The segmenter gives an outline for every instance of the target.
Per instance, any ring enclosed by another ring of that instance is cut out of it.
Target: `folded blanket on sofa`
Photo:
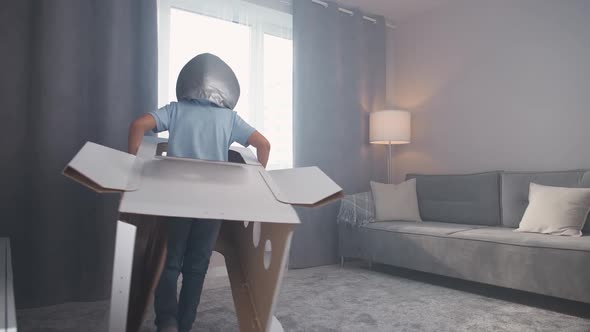
[[[358,227],[362,226],[375,221],[375,215],[374,204],[371,192],[365,192],[345,196],[341,201],[341,205],[337,219],[337,223],[343,223]]]

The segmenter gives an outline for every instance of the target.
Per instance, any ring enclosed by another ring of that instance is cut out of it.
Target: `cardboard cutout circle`
[[[240,94],[240,86],[236,76],[232,69],[222,60],[218,57],[209,53],[204,53],[198,55],[189,61],[182,69],[177,80],[176,91],[178,101],[198,99],[205,99],[221,107],[234,109],[238,101]]]

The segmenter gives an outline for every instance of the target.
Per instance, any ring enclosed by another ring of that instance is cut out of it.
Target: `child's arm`
[[[130,126],[129,130],[128,143],[128,152],[135,155],[138,150],[145,132],[145,131],[152,130],[156,127],[156,122],[153,116],[149,114],[146,114],[134,120]]]
[[[248,139],[248,144],[254,146],[257,150],[257,157],[259,162],[266,168],[268,161],[271,147],[269,141],[261,134],[257,131],[256,131],[250,135]]]

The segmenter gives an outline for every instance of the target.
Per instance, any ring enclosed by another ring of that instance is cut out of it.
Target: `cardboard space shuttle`
[[[165,157],[166,141],[153,137],[145,137],[136,156],[88,142],[82,148],[64,170],[64,175],[100,193],[121,193],[115,252],[109,321],[109,331],[138,331],[148,306],[149,298],[157,283],[163,262],[166,243],[166,216],[224,220],[217,242],[216,248],[225,258],[239,325],[241,331],[270,331],[282,277],[287,260],[294,227],[300,222],[293,205],[314,207],[342,198],[342,189],[317,167],[311,167],[266,171],[258,162],[251,151],[245,148],[234,148],[229,152],[230,162],[208,161]],[[270,256],[265,258],[265,247],[271,248]],[[260,230],[259,236],[254,235],[254,227]]]

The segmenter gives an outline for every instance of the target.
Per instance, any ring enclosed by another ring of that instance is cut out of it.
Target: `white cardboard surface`
[[[65,171],[69,168],[78,172],[105,189],[125,191],[134,190],[139,186],[138,177],[140,165],[134,165],[136,158],[135,156],[88,141],[68,165]]]
[[[143,166],[140,188],[136,191],[124,193],[119,210],[124,213],[129,213],[196,218],[286,223],[298,223],[299,219],[292,206],[277,201],[263,179],[259,172],[261,168],[256,166],[195,161],[166,158],[146,161]]]
[[[109,326],[109,331],[124,331],[126,319],[140,324],[137,313],[147,304],[141,300],[129,309],[131,275],[138,276],[133,294],[150,294],[150,280],[157,280],[154,259],[161,259],[162,255],[149,251],[156,249],[145,243],[161,243],[163,234],[158,228],[148,227],[148,216],[170,216],[237,221],[223,224],[216,249],[224,254],[241,331],[269,331],[276,326],[272,315],[288,256],[293,227],[300,221],[291,204],[314,206],[319,202],[332,200],[342,194],[342,189],[316,167],[266,172],[249,149],[231,148],[241,154],[246,164],[190,160],[156,156],[156,152],[163,149],[162,139],[145,137],[139,149],[137,157],[92,143],[87,143],[66,168],[64,174],[97,191],[123,191],[119,212],[123,221],[138,218],[135,222],[139,240],[135,240],[136,227],[126,223],[118,223]],[[253,222],[261,222],[261,237],[259,246],[252,245]],[[269,268],[264,267],[264,247],[267,240],[272,243],[272,254]],[[134,254],[139,259],[137,269],[133,265]],[[242,221],[252,222],[245,229]],[[135,314],[128,317],[128,309]]]
[[[298,217],[291,205],[277,201],[259,171],[264,169],[259,164],[251,165],[165,157],[156,157],[157,145],[163,141],[157,138],[145,137],[138,154],[143,160],[141,174],[141,184],[136,191],[124,193],[119,210],[126,213],[196,218],[285,223],[299,223]],[[242,151],[238,148],[231,148],[241,153],[245,160],[250,160],[253,156],[250,150]]]
[[[254,234],[254,223],[250,222],[245,228],[243,223],[234,223],[230,222],[223,225],[216,246],[216,250],[224,255],[236,308],[240,331],[268,332],[274,330],[272,314],[278,300],[278,295],[288,256],[292,236],[295,225],[291,224],[269,223],[260,223],[260,238],[256,247],[253,242]],[[271,242],[271,253],[266,252],[265,247],[266,240]],[[270,264],[267,269],[264,264],[265,258],[270,258]]]
[[[115,254],[112,281],[111,297],[108,326],[110,332],[123,332],[126,330],[129,296],[130,286],[132,274],[132,268],[136,229],[136,227],[124,222],[118,221],[117,226],[115,246]]]
[[[280,322],[276,317],[277,316],[273,316],[270,328],[270,332],[283,332],[284,330],[281,323]]]
[[[284,203],[303,205],[312,205],[317,203],[328,197],[342,192],[342,188],[328,177],[317,167],[306,167],[300,168],[274,170],[270,171],[260,170],[261,174],[275,195],[276,199]]]
[[[299,219],[291,205],[313,205],[342,193],[342,189],[328,177],[318,167],[312,167],[267,171],[256,161],[252,152],[247,148],[232,147],[232,150],[240,152],[247,164],[240,164],[175,158],[156,156],[159,144],[166,141],[153,137],[145,137],[141,145],[137,157],[129,154],[89,142],[84,146],[65,169],[64,174],[98,191],[119,190],[124,192],[120,207],[120,212],[127,213],[178,217],[285,223],[298,223]]]
[[[230,149],[231,150],[238,152],[243,158],[246,164],[251,165],[261,165],[258,160],[257,158],[254,154],[249,148],[236,146],[231,146]]]

